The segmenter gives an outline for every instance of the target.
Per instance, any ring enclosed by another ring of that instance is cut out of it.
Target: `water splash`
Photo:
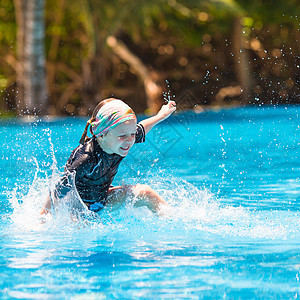
[[[163,98],[167,104],[168,103],[171,101],[175,100],[175,95],[173,95],[171,89],[170,90],[170,85],[168,80],[166,80],[167,87],[168,91],[167,92],[163,92]]]
[[[163,174],[142,179],[140,183],[148,184],[160,194],[168,203],[169,207],[164,209],[165,216],[159,217],[153,214],[146,208],[135,208],[133,199],[128,199],[119,210],[113,211],[106,209],[95,215],[86,209],[79,196],[74,183],[74,177],[70,177],[72,187],[71,191],[55,208],[52,213],[41,217],[40,212],[43,204],[62,175],[58,170],[51,139],[49,139],[53,162],[51,168],[52,173],[49,177],[46,171],[41,169],[37,160],[33,159],[36,168],[33,180],[26,193],[17,192],[17,187],[10,193],[10,202],[14,211],[9,217],[12,224],[11,229],[17,231],[36,231],[59,232],[84,230],[92,233],[95,229],[97,233],[118,235],[122,238],[126,236],[132,238],[137,238],[141,236],[146,236],[150,239],[177,237],[181,239],[200,240],[207,235],[227,238],[280,239],[287,239],[299,237],[300,219],[295,213],[286,211],[265,211],[251,210],[226,204],[204,187],[200,189],[184,180]],[[132,184],[136,184],[138,179],[132,179]]]

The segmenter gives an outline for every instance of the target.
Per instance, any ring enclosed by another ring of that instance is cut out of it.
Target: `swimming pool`
[[[68,213],[62,212],[58,215],[47,219],[45,224],[39,224],[39,211],[49,188],[51,175],[61,171],[72,149],[78,145],[86,120],[78,118],[68,118],[29,123],[15,120],[1,121],[0,128],[2,144],[1,150],[1,163],[0,242],[1,247],[0,268],[0,299],[137,299],[158,298],[265,299],[276,298],[289,299],[300,297],[300,220],[299,216],[300,196],[300,144],[299,107],[288,107],[240,108],[200,114],[191,113],[177,114],[150,132],[145,143],[134,146],[131,152],[121,165],[114,183],[146,183],[156,189],[172,207],[165,217],[154,216],[144,208],[133,208],[129,200],[119,211],[109,213],[103,212],[98,219],[83,219],[75,223],[69,220]]]

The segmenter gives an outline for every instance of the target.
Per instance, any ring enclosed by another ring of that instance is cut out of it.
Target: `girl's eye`
[[[122,135],[117,136],[120,138],[125,138],[130,135],[131,137],[135,137],[136,133],[132,133],[127,135],[126,134]]]

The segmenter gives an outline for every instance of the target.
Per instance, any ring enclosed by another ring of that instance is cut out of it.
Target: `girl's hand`
[[[175,101],[169,101],[167,104],[162,106],[160,110],[157,114],[157,115],[162,118],[160,119],[165,119],[169,117],[176,109],[176,105]]]
[[[145,130],[146,135],[155,125],[156,125],[162,121],[170,116],[176,109],[176,104],[174,101],[170,101],[165,105],[163,105],[158,113],[154,116],[147,119],[141,121],[140,124],[142,124]]]

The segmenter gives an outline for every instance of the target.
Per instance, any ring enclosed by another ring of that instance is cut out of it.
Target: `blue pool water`
[[[300,296],[300,220],[299,216],[300,202],[300,130],[299,119],[300,107],[286,107],[242,108],[197,114],[192,113],[178,114],[156,127],[147,137],[147,142],[133,147],[131,152],[121,165],[114,183],[147,183],[158,191],[171,206],[164,217],[157,217],[144,208],[134,208],[129,200],[118,211],[112,212],[103,211],[97,219],[85,216],[74,222],[70,220],[68,206],[52,217],[47,215],[44,225],[40,223],[39,211],[52,183],[51,178],[57,177],[73,148],[78,145],[86,120],[77,118],[38,121],[31,123],[14,120],[0,122],[1,146],[0,207],[0,299],[149,299],[163,298],[248,299],[293,299]]]

